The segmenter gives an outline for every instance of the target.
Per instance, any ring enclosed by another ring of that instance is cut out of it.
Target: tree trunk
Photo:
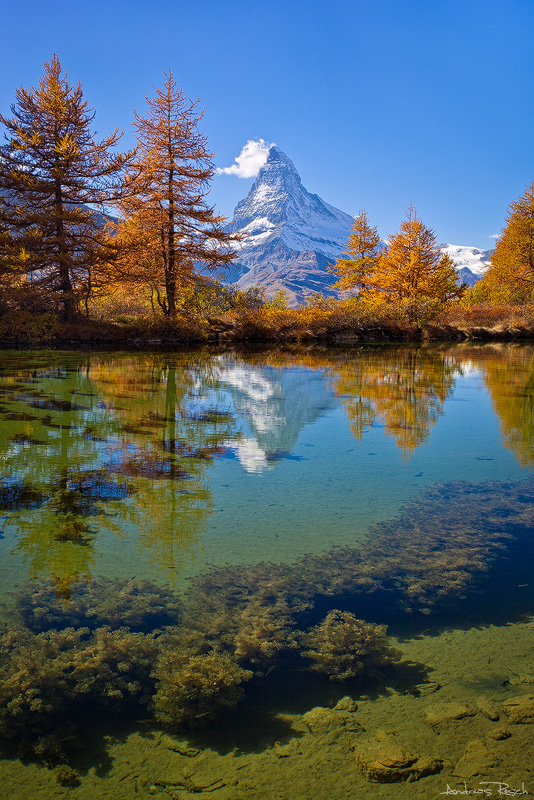
[[[76,304],[73,297],[73,288],[70,276],[68,262],[68,257],[65,245],[65,236],[63,216],[63,202],[62,189],[60,181],[56,179],[55,190],[55,198],[54,202],[56,221],[57,251],[58,267],[60,287],[62,296],[61,300],[63,307],[63,317],[65,321],[70,321],[76,316]]]
[[[168,179],[168,236],[167,259],[166,290],[167,294],[168,312],[169,316],[176,316],[176,259],[174,219],[175,215],[174,202],[174,189],[173,185],[174,177],[174,170],[171,166]],[[172,150],[170,150],[171,156],[172,159]]]

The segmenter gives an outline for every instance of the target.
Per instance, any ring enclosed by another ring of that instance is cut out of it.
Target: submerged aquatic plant
[[[306,648],[300,654],[314,663],[311,669],[328,675],[331,680],[342,682],[357,676],[373,677],[380,667],[399,660],[401,653],[392,646],[386,634],[386,626],[368,623],[358,619],[353,614],[335,609],[329,612],[322,622],[312,628],[306,633],[301,635],[302,642]]]
[[[180,618],[181,604],[177,596],[167,588],[159,586],[148,580],[103,578],[87,582],[80,582],[72,587],[68,599],[58,597],[56,587],[50,582],[40,581],[34,583],[16,595],[17,607],[25,626],[36,633],[73,627],[86,627],[91,630],[103,626],[113,629],[125,628],[131,631],[148,633],[164,626],[176,625]]]
[[[342,609],[344,600],[357,609],[359,599],[378,591],[387,593],[391,605],[426,613],[467,595],[517,532],[534,529],[534,480],[511,484],[442,484],[423,491],[395,520],[372,526],[369,539],[358,547],[335,548],[319,555],[307,556],[290,565],[267,563],[214,567],[194,577],[183,601],[172,592],[147,581],[103,579],[75,585],[63,600],[52,583],[38,582],[16,598],[22,624],[5,630],[0,640],[0,734],[36,743],[53,734],[58,740],[66,722],[87,704],[103,708],[112,701],[119,712],[135,702],[151,702],[158,721],[172,728],[197,726],[241,700],[246,682],[284,664],[284,657],[298,646],[312,669],[338,681],[372,677],[400,657],[388,638],[384,626],[371,624]],[[340,606],[307,631],[309,615],[317,603]],[[71,481],[68,487],[91,494],[94,488]]]
[[[304,557],[295,565],[308,584],[315,586],[317,594],[329,596],[355,596],[383,589],[391,594],[391,601],[406,611],[419,611],[426,614],[437,608],[466,597],[467,593],[475,588],[477,579],[489,569],[519,530],[534,530],[534,481],[530,479],[515,484],[503,483],[472,484],[456,482],[429,487],[407,504],[398,518],[373,525],[370,529],[367,541],[357,548],[347,546],[333,548],[323,554]]]
[[[156,718],[165,725],[172,728],[184,726],[193,727],[214,716],[223,709],[235,706],[244,695],[242,684],[252,678],[252,672],[244,669],[227,654],[214,652],[203,654],[185,653],[168,648],[160,656],[154,674],[158,682],[154,702]]]
[[[55,774],[56,776],[56,782],[61,786],[72,788],[80,785],[79,777],[77,772],[67,765],[63,764],[56,768]]]
[[[68,723],[63,728],[59,728],[53,733],[40,736],[33,745],[33,752],[39,762],[51,769],[59,765],[65,765],[68,760],[69,753],[77,749],[79,745],[79,741],[74,726]]]
[[[118,463],[110,466],[111,471],[120,474],[137,477],[146,478],[153,480],[182,480],[190,476],[173,458],[164,458],[156,456],[147,451],[143,451],[133,454],[126,454],[124,458]]]
[[[31,435],[23,433],[16,433],[9,437],[10,441],[16,444],[22,445],[25,447],[45,445],[49,442],[35,438]]]
[[[28,508],[34,508],[43,503],[44,499],[44,494],[30,484],[23,481],[9,480],[0,480],[0,511],[10,511]]]
[[[134,487],[111,476],[103,470],[90,470],[68,469],[60,472],[55,482],[51,486],[51,498],[49,502],[50,508],[58,515],[74,514],[82,517],[102,514],[104,510],[102,504],[126,498],[135,492]]]
[[[195,408],[183,406],[179,412],[181,417],[184,419],[197,422],[205,422],[210,423],[217,422],[231,422],[233,418],[231,413],[226,410],[221,410],[216,407],[200,408]]]
[[[310,598],[314,591],[314,587],[303,587],[293,566],[261,563],[256,565],[214,567],[193,578],[184,611],[183,623],[189,630],[198,632],[212,646],[223,650],[259,675],[271,666],[281,653],[296,646],[295,633],[298,615],[312,606]]]
[[[150,704],[154,692],[155,680],[152,673],[160,652],[161,626],[176,625],[179,619],[180,601],[171,591],[144,580],[122,580],[105,578],[92,584],[78,584],[68,600],[58,597],[56,586],[40,581],[16,597],[19,622],[5,627],[0,633],[0,736],[17,740],[25,748],[32,748],[37,758],[50,766],[66,762],[71,744],[63,746],[62,742],[72,739],[72,730],[65,736],[65,728],[89,709],[93,714],[113,708],[118,713],[138,703]]]
[[[23,629],[11,628],[0,635],[0,736],[30,741],[49,733],[51,728],[71,719],[75,708],[89,703],[90,707],[115,708],[119,711],[127,703],[143,701],[148,702],[153,690],[150,674],[156,654],[154,636],[100,628],[91,633],[88,628],[68,629],[35,634]]]

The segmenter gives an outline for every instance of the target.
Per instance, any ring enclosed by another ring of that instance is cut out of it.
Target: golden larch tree
[[[422,307],[426,306],[424,313],[428,313],[430,305],[437,310],[451,300],[460,298],[465,291],[466,287],[457,283],[457,275],[452,259],[446,254],[442,253],[437,243],[435,231],[424,225],[414,208],[410,205],[405,219],[401,224],[400,231],[390,236],[387,249],[379,258],[374,278],[375,285],[386,301],[399,303],[406,307],[414,320],[420,315]]]
[[[0,192],[2,196],[0,228],[5,232],[0,239],[0,280],[11,287],[18,282],[26,285],[25,296],[30,296],[48,308],[58,308],[67,320],[74,318],[82,301],[88,298],[103,269],[116,255],[116,247],[106,234],[106,217],[97,211],[118,198],[121,185],[121,172],[131,153],[113,153],[121,135],[117,130],[98,141],[92,130],[94,113],[84,98],[81,82],[71,85],[61,66],[58,56],[54,55],[51,61],[44,63],[44,74],[37,87],[27,90],[21,87],[16,91],[17,103],[11,106],[12,118],[0,116],[5,132],[6,143],[0,147]]]
[[[338,259],[330,270],[340,277],[334,287],[347,292],[356,293],[363,298],[368,292],[374,288],[373,277],[381,251],[381,241],[376,226],[371,226],[365,210],[361,210],[355,218],[349,239],[342,257]]]
[[[225,220],[206,201],[210,181],[215,172],[205,137],[197,128],[203,113],[197,110],[198,103],[187,99],[168,71],[161,89],[157,87],[154,98],[146,97],[146,112],[143,116],[134,112],[134,126],[137,137],[137,156],[128,173],[128,194],[120,206],[125,220],[118,225],[119,239],[124,248],[124,266],[122,279],[149,284],[163,313],[172,317],[177,311],[180,293],[190,289],[198,272],[212,272],[231,263],[234,253],[232,245],[238,237],[225,230]]]
[[[477,293],[483,294],[489,299],[495,302],[525,303],[534,301],[534,181],[517,200],[511,203],[508,209],[506,224],[502,231],[491,257],[491,264]]]

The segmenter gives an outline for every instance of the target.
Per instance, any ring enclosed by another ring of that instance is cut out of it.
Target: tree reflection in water
[[[409,460],[417,448],[429,439],[432,429],[443,412],[443,404],[453,391],[455,379],[460,367],[457,361],[444,358],[440,351],[426,351],[421,348],[404,347],[362,354],[358,359],[335,368],[332,372],[334,391],[342,397],[351,429],[356,441],[360,442],[366,429],[377,423],[384,425],[385,435],[392,437],[396,445],[401,451],[405,460]]]
[[[17,536],[17,547],[23,554],[32,578],[51,578],[61,596],[68,596],[72,583],[89,579],[95,562],[98,539],[110,533],[123,533],[129,524],[140,530],[143,545],[150,548],[155,560],[171,573],[178,568],[185,552],[197,544],[211,510],[211,494],[206,472],[214,457],[224,451],[222,443],[233,434],[233,419],[214,405],[216,384],[210,369],[203,369],[206,356],[93,356],[61,375],[65,383],[58,384],[58,371],[14,370],[0,384],[8,418],[12,408],[23,403],[49,412],[36,420],[16,419],[16,423],[25,427],[2,439],[0,453],[6,478],[0,490],[0,498]],[[38,450],[31,446],[37,430],[43,445]]]

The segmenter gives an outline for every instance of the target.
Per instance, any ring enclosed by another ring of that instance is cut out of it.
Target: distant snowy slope
[[[440,247],[443,252],[448,254],[454,262],[459,273],[459,277],[464,281],[472,285],[483,277],[490,264],[492,250],[483,250],[468,246],[462,246],[450,244],[441,244]]]

